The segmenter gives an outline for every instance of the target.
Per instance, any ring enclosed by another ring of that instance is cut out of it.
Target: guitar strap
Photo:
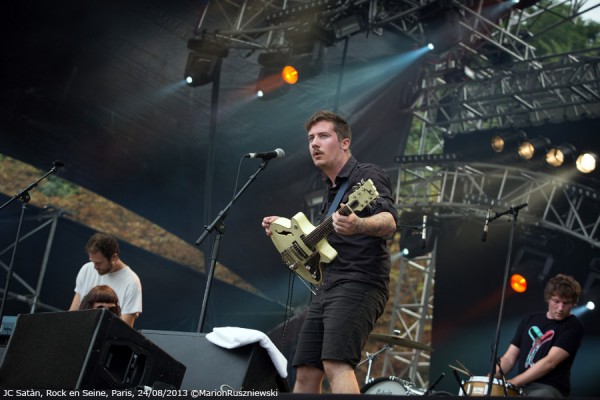
[[[341,201],[342,198],[349,184],[349,179],[347,179],[343,181],[343,182],[340,186],[336,195],[334,199],[331,204],[326,216],[327,217],[331,216],[336,210]]]

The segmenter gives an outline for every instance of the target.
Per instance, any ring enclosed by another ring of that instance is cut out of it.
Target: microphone
[[[423,249],[425,249],[427,244],[426,237],[427,217],[427,215],[423,215],[422,223],[421,238],[422,236],[421,247]]]
[[[53,163],[53,165],[57,168],[63,167],[64,166],[64,162],[60,160],[55,160]]]
[[[486,241],[487,237],[487,236],[489,221],[491,214],[491,209],[490,207],[487,211],[487,214],[484,226],[483,231],[481,235],[481,241],[484,242]]]
[[[273,151],[267,152],[249,153],[244,156],[244,158],[260,158],[264,160],[268,160],[278,158],[283,158],[285,155],[285,151],[280,148],[278,148]]]

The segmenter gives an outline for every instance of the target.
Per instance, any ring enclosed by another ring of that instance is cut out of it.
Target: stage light
[[[503,137],[498,135],[494,135],[491,140],[491,145],[492,149],[496,152],[502,152],[504,149],[505,143]]]
[[[586,304],[586,309],[590,311],[593,311],[595,308],[595,303],[592,301],[588,301]]]
[[[418,10],[416,15],[423,28],[427,42],[432,44],[435,48],[428,48],[438,54],[446,52],[456,45],[467,36],[466,29],[462,27],[460,23],[464,18],[457,6],[453,5],[453,2],[444,0],[438,0],[429,2]]]
[[[365,24],[362,17],[356,14],[354,14],[339,20],[332,23],[331,26],[335,40],[340,40],[361,32],[365,28]]]
[[[286,93],[290,90],[290,85],[284,81],[284,67],[289,63],[289,54],[282,52],[268,52],[266,53],[261,53],[258,57],[258,63],[263,66],[260,71],[255,90],[258,97],[263,100],[266,100],[278,97]]]
[[[583,153],[577,158],[576,163],[577,170],[583,173],[589,173],[593,172],[596,168],[598,157],[595,153]]]
[[[434,44],[432,43],[428,43],[427,48],[430,50],[434,50],[435,48]]]
[[[282,72],[281,67],[265,67],[267,66],[261,68],[260,74],[256,84],[255,91],[258,97],[262,100],[267,100],[276,98],[288,92],[291,86],[283,81]]]
[[[552,147],[546,154],[546,161],[549,165],[554,167],[558,167],[562,166],[565,162],[572,161],[575,153],[575,149],[572,145],[568,144],[563,144],[563,145]]]
[[[509,132],[496,134],[492,136],[490,140],[490,144],[492,148],[495,152],[500,153],[507,149],[512,149],[517,148],[520,143],[526,141],[527,137],[524,131],[515,131]]]
[[[296,69],[298,81],[303,82],[321,73],[324,67],[324,62],[325,46],[320,40],[314,37],[315,33],[311,32],[306,36],[296,33],[289,33],[285,36],[290,40],[291,46],[290,50],[291,52],[289,62],[286,64]]]
[[[296,84],[298,81],[298,72],[293,66],[287,65],[283,67],[282,72],[282,77],[285,83],[290,84]]]
[[[204,85],[213,82],[220,67],[222,59],[228,56],[228,49],[225,45],[209,39],[202,38],[200,39],[190,39],[188,42],[188,49],[191,50],[188,57],[184,73],[184,78],[187,84],[194,87]]]
[[[536,157],[541,153],[545,153],[546,148],[550,145],[550,141],[546,138],[541,137],[537,137],[530,140],[527,140],[521,143],[518,149],[518,153],[521,158],[527,160],[531,160]]]
[[[513,274],[510,279],[510,285],[513,290],[518,293],[524,293],[527,289],[527,282],[526,278],[519,274]]]

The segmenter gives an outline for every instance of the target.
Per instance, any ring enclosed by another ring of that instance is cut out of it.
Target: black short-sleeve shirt
[[[385,238],[370,236],[361,234],[353,235],[339,235],[333,231],[327,238],[328,243],[337,251],[338,255],[330,264],[326,264],[323,271],[324,279],[321,287],[326,288],[344,281],[359,281],[369,283],[389,293],[389,278],[391,266],[390,258]],[[322,219],[324,219],[344,179],[349,181],[347,188],[341,202],[347,203],[349,195],[353,191],[353,187],[363,181],[371,179],[379,194],[378,198],[368,206],[355,214],[360,217],[366,217],[386,211],[392,213],[397,224],[398,216],[392,196],[391,183],[389,176],[377,165],[366,163],[360,163],[352,156],[337,176],[335,186],[332,185],[330,180],[326,179],[327,189],[322,209]]]

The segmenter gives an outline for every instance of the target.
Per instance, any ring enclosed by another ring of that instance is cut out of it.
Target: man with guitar
[[[314,247],[316,256],[326,263],[317,279],[319,286],[312,300],[300,333],[293,364],[297,369],[294,393],[321,393],[323,380],[327,377],[332,393],[361,393],[354,370],[360,361],[362,350],[376,321],[382,314],[389,295],[389,278],[391,263],[385,238],[395,233],[398,216],[391,193],[391,181],[381,168],[373,164],[359,163],[351,153],[351,130],[345,119],[334,113],[326,111],[318,111],[304,124],[308,135],[309,150],[315,166],[321,170],[327,190],[324,199],[322,214],[331,228],[331,233],[317,245],[296,243],[288,252],[281,251],[285,261]],[[277,245],[276,236],[289,236],[296,225],[274,215],[263,218],[262,226]],[[359,188],[366,181],[372,183],[378,195],[371,203],[364,207],[355,207],[350,204],[361,202],[352,200],[352,188]],[[292,270],[297,266],[289,265]],[[298,235],[302,238],[310,235]],[[330,251],[323,250],[326,246]]]

